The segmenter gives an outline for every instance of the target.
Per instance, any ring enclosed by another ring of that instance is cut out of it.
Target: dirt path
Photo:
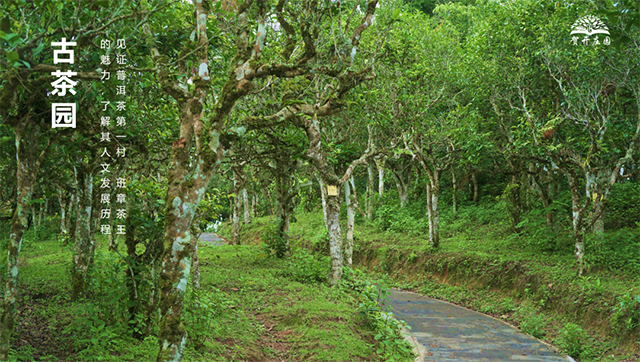
[[[427,351],[424,362],[464,361],[524,361],[565,362],[570,360],[554,352],[549,346],[534,338],[497,319],[448,303],[417,294],[396,289],[392,289],[390,293],[390,304],[397,319],[404,320],[411,328],[411,334],[426,347]]]

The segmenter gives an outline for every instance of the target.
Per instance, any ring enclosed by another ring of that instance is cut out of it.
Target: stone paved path
[[[404,320],[411,328],[411,334],[426,347],[427,351],[424,361],[428,362],[471,361],[484,362],[513,361],[532,361],[557,362],[569,360],[551,350],[547,345],[499,320],[490,317],[452,304],[409,292],[393,289],[390,293],[390,304],[397,319]]]
[[[200,236],[200,240],[204,242],[206,242],[212,245],[222,245],[226,243],[224,239],[213,233],[202,233]]]

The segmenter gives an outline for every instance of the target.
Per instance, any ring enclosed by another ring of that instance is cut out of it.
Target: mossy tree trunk
[[[348,180],[357,166],[364,164],[371,158],[376,155],[376,151],[368,148],[361,157],[350,164],[342,177],[338,178],[334,169],[327,160],[324,149],[322,147],[320,126],[316,119],[312,118],[305,119],[296,119],[295,124],[304,129],[307,135],[308,143],[307,155],[311,161],[318,173],[319,177],[322,181],[321,186],[326,185],[327,192],[326,205],[326,220],[325,224],[329,237],[329,243],[331,266],[329,281],[330,285],[337,285],[342,279],[342,275],[343,259],[341,227],[339,222],[340,206],[339,192],[342,187]]]
[[[323,215],[324,224],[328,226],[327,215],[327,191],[324,183],[322,179],[319,174],[319,173],[316,172],[316,177],[318,180],[320,188],[320,192],[322,205]]]
[[[382,199],[384,192],[384,177],[385,165],[386,157],[380,157],[382,158],[377,158],[376,157],[375,162],[378,172],[378,195],[380,200]]]
[[[424,140],[419,135],[411,134],[404,134],[403,137],[405,148],[421,166],[428,176],[427,187],[427,213],[429,229],[429,242],[432,248],[438,248],[440,240],[439,227],[439,207],[440,185],[441,176],[444,171],[450,167],[453,157],[453,152],[447,152],[443,157],[435,156],[431,145],[427,146],[423,145]]]
[[[242,190],[242,196],[244,208],[244,223],[248,225],[251,221],[250,208],[250,201],[248,195],[247,189],[245,184],[245,186]]]
[[[87,286],[87,276],[92,258],[93,244],[93,239],[91,236],[91,225],[93,194],[93,176],[91,166],[82,164],[76,168],[76,176],[77,184],[79,188],[79,201],[76,222],[71,275],[72,286],[71,295],[71,299],[75,300],[85,295]]]
[[[354,238],[355,216],[355,203],[353,199],[354,195],[351,191],[351,188],[356,186],[353,183],[353,176],[344,184],[345,192],[345,198],[347,210],[347,230],[346,234],[345,257],[345,266],[351,269],[352,265],[353,246]]]
[[[455,170],[452,166],[451,168],[452,184],[453,189],[452,192],[452,200],[453,214],[457,213],[457,197],[458,185],[456,179],[456,174]]]
[[[292,212],[292,202],[291,202],[297,191],[297,186],[292,190],[292,170],[287,165],[282,162],[275,162],[278,168],[277,170],[273,170],[275,175],[276,211],[276,218],[278,225],[278,231],[279,237],[285,241],[287,251],[289,244],[289,230],[290,216]]]
[[[129,314],[128,326],[133,330],[133,337],[137,339],[142,339],[143,335],[143,328],[138,323],[136,319],[136,314],[143,309],[142,300],[139,296],[139,287],[137,281],[142,280],[139,278],[140,270],[140,259],[136,253],[136,245],[135,228],[132,221],[132,215],[128,212],[125,222],[126,228],[124,242],[127,254],[126,259],[127,266],[125,271],[124,269],[126,287],[129,291],[128,295],[129,299],[129,306],[128,310]]]
[[[411,183],[411,178],[412,170],[411,163],[404,158],[400,157],[399,158],[393,159],[392,166],[390,169],[395,181],[400,201],[400,207],[403,208],[407,205],[409,191]]]
[[[426,186],[427,200],[427,214],[429,230],[429,243],[434,248],[438,248],[440,240],[439,227],[439,202],[440,186],[439,184],[440,172],[435,172],[428,181]]]
[[[70,203],[66,194],[66,190],[58,189],[57,191],[60,209],[60,231],[63,239],[67,237],[68,232],[67,225],[67,213]]]
[[[240,220],[242,212],[242,193],[245,188],[245,176],[243,172],[239,169],[234,169],[233,172],[233,195],[234,193],[232,207],[233,205],[232,214],[232,230],[231,243],[235,245],[240,245],[240,238],[241,224]]]
[[[367,182],[366,199],[366,216],[368,220],[372,220],[373,216],[373,205],[375,178],[374,171],[373,167],[370,162],[367,165],[368,178]]]
[[[38,137],[40,133],[40,127],[31,118],[32,114],[30,112],[14,123],[14,129],[16,148],[17,169],[16,174],[16,204],[11,221],[11,229],[9,237],[7,256],[7,272],[2,314],[0,318],[0,360],[7,360],[14,326],[15,305],[18,293],[19,259],[21,246],[24,234],[28,226],[28,215],[31,209],[31,201],[38,171],[48,145],[39,154],[38,149]]]
[[[478,188],[478,184],[476,174],[478,173],[474,170],[471,174],[472,188],[472,201],[475,203],[479,202],[478,201],[478,193],[479,195]]]

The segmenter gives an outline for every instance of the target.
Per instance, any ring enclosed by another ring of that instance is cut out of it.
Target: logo
[[[597,17],[592,15],[587,15],[578,19],[572,26],[572,30],[570,35],[573,35],[571,41],[574,45],[577,45],[579,40],[584,45],[589,45],[590,42],[593,45],[599,45],[601,38],[604,45],[609,45],[611,42],[609,30],[606,24]],[[581,40],[578,34],[584,34],[584,36]]]

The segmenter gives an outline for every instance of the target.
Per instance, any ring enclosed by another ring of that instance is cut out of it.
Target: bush
[[[375,211],[375,223],[378,229],[382,231],[388,230],[392,223],[392,221],[397,210],[393,207],[388,205],[380,205]]]
[[[412,235],[424,235],[428,233],[428,224],[425,218],[419,218],[411,215],[410,209],[397,206],[382,205],[375,212],[376,216],[375,223],[378,229],[382,231],[388,231],[411,234]]]
[[[629,290],[626,294],[618,298],[618,304],[613,309],[613,313],[610,320],[611,325],[614,330],[618,331],[622,328],[631,331],[640,325],[640,294],[636,294],[637,290],[634,288]]]
[[[366,282],[358,298],[358,306],[357,310],[367,323],[368,326],[376,332],[374,339],[379,342],[376,352],[384,361],[412,361],[415,357],[412,350],[413,346],[404,339],[399,330],[403,327],[408,327],[404,321],[393,319],[393,313],[383,311],[379,304],[379,299],[388,299],[387,290],[383,285],[376,285]]]
[[[261,239],[264,244],[265,253],[270,256],[274,256],[278,258],[283,258],[286,253],[290,251],[288,241],[284,238],[280,236],[278,230],[279,222],[280,221],[276,220],[271,222],[265,227],[265,231],[261,235]]]
[[[329,257],[323,256],[316,257],[304,249],[301,249],[290,258],[284,270],[284,274],[294,280],[303,283],[312,283],[325,282],[330,270],[330,264]]]
[[[613,186],[605,214],[605,219],[606,227],[612,229],[635,226],[640,217],[640,183],[634,182],[618,182]]]
[[[592,354],[586,343],[587,341],[587,336],[581,327],[573,323],[567,323],[560,331],[556,343],[561,348],[569,355],[575,358],[587,358]]]
[[[545,320],[543,316],[537,313],[535,309],[530,307],[522,306],[516,309],[516,313],[521,319],[520,327],[523,332],[531,335],[536,338],[543,338],[546,333],[543,328],[545,324]]]
[[[503,298],[500,302],[500,308],[503,314],[504,313],[508,313],[512,312],[516,310],[516,306],[513,300],[513,298]]]
[[[329,255],[330,251],[329,235],[325,227],[323,227],[321,232],[317,234],[311,238],[312,248],[313,252],[324,255]]]
[[[213,288],[209,291],[195,289],[191,288],[186,295],[184,311],[185,315],[185,326],[187,331],[189,343],[193,344],[194,348],[201,349],[205,346],[205,341],[207,336],[211,335],[213,327],[216,322],[216,318],[220,316],[227,310],[231,303],[219,289]]]
[[[640,272],[640,229],[623,229],[612,232],[606,232],[603,239],[590,234],[586,239],[586,247],[588,251],[585,255],[585,261],[590,265],[599,268],[605,268],[611,270],[628,270],[636,273]]]
[[[81,317],[74,320],[62,333],[70,333],[73,337],[72,343],[81,357],[93,356],[119,349],[125,338],[131,335],[130,331],[127,326],[129,297],[127,288],[122,276],[126,263],[109,254],[104,254],[97,250],[94,261],[94,268],[90,269],[88,276],[89,282],[87,288],[91,297],[77,302],[78,310],[75,314]]]
[[[487,225],[493,223],[499,223],[506,220],[506,212],[503,210],[504,206],[504,202],[497,202],[489,200],[485,200],[477,205],[474,204],[466,206],[461,206],[455,215],[450,207],[441,208],[440,213],[440,218],[441,234],[443,237],[466,233],[473,230],[469,225]]]

